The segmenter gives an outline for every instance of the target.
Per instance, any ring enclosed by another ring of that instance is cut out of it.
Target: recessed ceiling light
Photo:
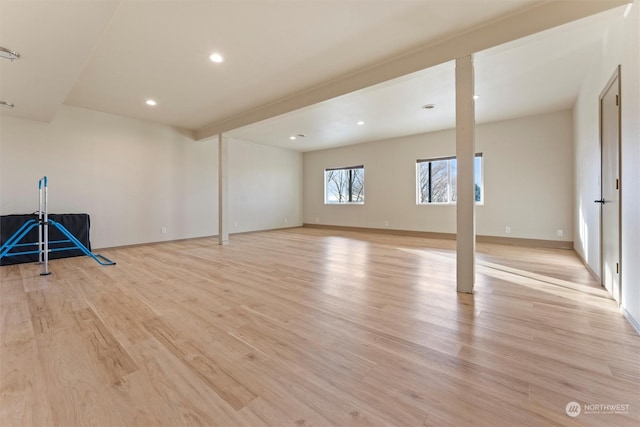
[[[1,107],[10,108],[14,108],[15,106],[15,105],[9,102],[4,101],[0,101],[0,105]]]
[[[479,99],[479,96],[478,95],[474,95],[473,98],[475,100]]]
[[[422,108],[427,109],[433,109],[435,108],[435,104],[427,104],[422,107]]]
[[[218,53],[214,53],[209,56],[209,58],[210,60],[215,63],[220,63],[224,61],[224,58]]]
[[[296,140],[296,136],[290,136],[289,139],[292,140]]]
[[[12,51],[9,49],[2,47],[0,47],[0,57],[4,59],[7,59],[11,61],[15,60],[20,58],[20,55],[16,52]]]
[[[363,121],[359,121],[358,120],[357,125],[361,126],[365,124],[365,122]]]
[[[157,104],[157,102],[156,101],[152,99],[148,99],[146,102],[147,105],[152,106],[156,106]]]

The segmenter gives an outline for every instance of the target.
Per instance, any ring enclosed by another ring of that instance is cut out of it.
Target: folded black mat
[[[91,251],[89,234],[90,226],[90,219],[88,214],[50,214],[49,218],[59,223],[72,233],[72,234]],[[27,214],[25,215],[12,215],[0,216],[0,246],[6,242],[24,223],[31,219],[38,220],[37,214]],[[38,234],[38,227],[34,227],[19,243],[36,243],[36,245],[28,246],[14,247],[9,254],[25,251],[32,251],[37,250]],[[58,240],[68,240],[56,227],[49,225],[49,235],[50,249],[63,248],[75,246],[71,242],[61,243],[51,243]],[[38,261],[38,254],[28,254],[30,255],[6,256],[0,259],[0,265],[8,265],[22,263],[34,262]],[[49,253],[49,259],[54,259],[84,255],[80,250],[74,249],[73,250],[55,251]]]

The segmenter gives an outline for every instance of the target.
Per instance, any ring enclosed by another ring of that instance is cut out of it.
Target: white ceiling
[[[308,151],[448,129],[455,127],[455,63],[451,61],[399,78],[228,132],[231,137],[302,151]],[[476,103],[476,123],[497,121],[571,108],[596,54],[600,49],[608,28],[622,18],[621,8],[602,13],[483,51],[474,55],[476,93],[479,97]],[[305,138],[291,140],[290,135],[305,134]],[[421,107],[427,104],[435,104],[436,108],[427,110]],[[365,121],[364,126],[357,125],[357,121]]]
[[[467,32],[479,26],[550,2],[537,0],[432,0],[410,1],[366,0],[327,0],[143,1],[139,0],[61,1],[0,0],[0,45],[18,51],[23,56],[17,62],[0,61],[0,100],[15,103],[14,110],[1,109],[0,115],[50,122],[63,104],[167,124],[194,131],[354,73],[403,54]],[[444,128],[453,125],[453,65],[447,63],[228,133],[235,137],[304,151]],[[609,21],[622,13],[616,10],[477,54],[478,120],[486,121],[570,106],[589,64],[590,54],[596,48]],[[225,55],[225,63],[215,65],[207,58],[215,50]],[[304,143],[287,139],[291,133],[307,133]],[[438,104],[433,111],[419,109],[425,103]],[[153,109],[143,102],[150,97],[159,103]],[[354,126],[356,120],[365,120],[365,126]]]
[[[38,1],[0,1],[0,46],[16,51],[21,54],[22,59],[12,62],[4,60],[0,61],[0,100],[10,102],[17,106],[12,110],[0,110],[1,114],[16,117],[48,122],[52,120],[78,79],[94,49],[96,44],[116,9],[118,3],[112,2],[39,2]]]

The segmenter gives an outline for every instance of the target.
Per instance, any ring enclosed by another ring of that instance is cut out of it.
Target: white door
[[[602,284],[618,303],[621,303],[620,274],[620,191],[621,186],[620,177],[620,101],[619,68],[603,92],[600,99],[601,149],[601,197],[599,201],[601,208],[601,274]]]

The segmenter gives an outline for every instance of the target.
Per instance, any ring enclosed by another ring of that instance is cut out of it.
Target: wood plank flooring
[[[480,244],[475,295],[456,294],[454,242],[420,238],[300,228],[232,236],[230,245],[220,247],[210,238],[101,251],[118,265],[103,268],[87,257],[51,261],[51,276],[41,277],[36,264],[0,267],[0,426],[472,426],[638,426],[640,422],[640,339],[601,287],[596,284],[572,251]],[[582,413],[573,419],[564,411],[571,400],[581,404]],[[614,415],[595,405],[626,404]]]

